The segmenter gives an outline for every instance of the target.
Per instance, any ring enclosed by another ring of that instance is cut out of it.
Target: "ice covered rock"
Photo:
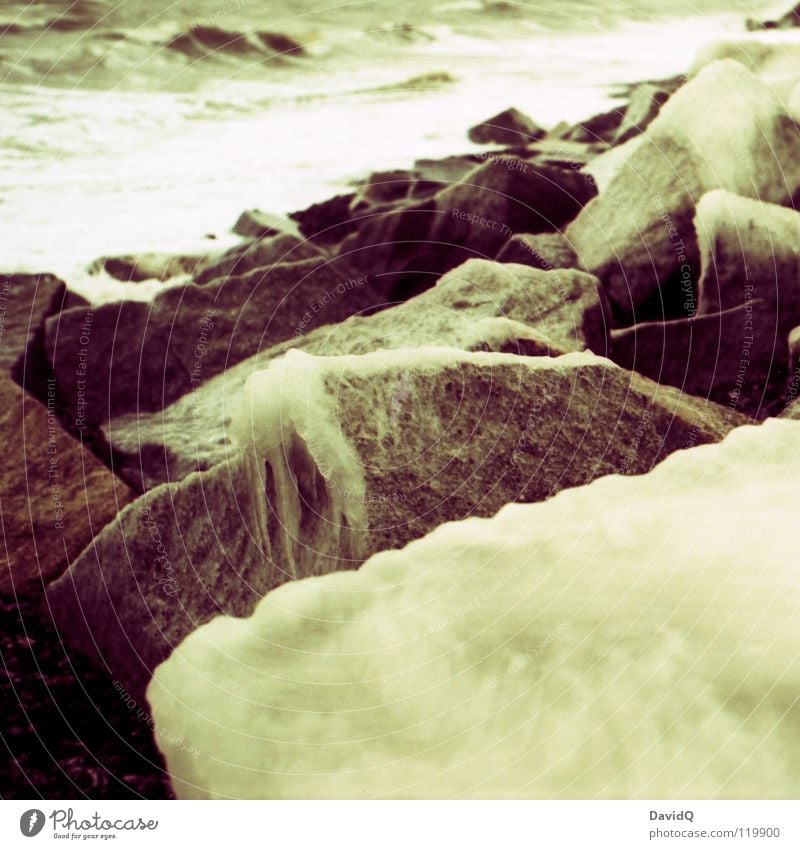
[[[4,542],[0,559],[0,594],[13,595],[41,591],[44,585],[61,574],[92,538],[132,497],[131,491],[75,440],[61,429],[52,407],[53,395],[42,404],[19,389],[7,375],[0,378],[0,433],[4,447],[0,458],[0,489],[2,496],[0,507]]]
[[[223,278],[204,286],[192,284],[165,290],[150,303],[126,301],[65,311],[47,322],[44,342],[49,363],[56,380],[57,402],[70,428],[90,428],[116,415],[133,410],[157,410],[177,399],[195,386],[265,348],[310,329],[384,304],[385,298],[378,284],[346,263],[316,260],[280,265],[238,276]]]
[[[796,798],[800,790],[797,710],[800,587],[793,558],[794,518],[800,508],[800,424],[774,421],[734,431],[722,444],[676,453],[645,477],[607,477],[539,504],[506,506],[496,517],[448,524],[400,551],[379,553],[360,569],[287,584],[266,596],[249,619],[219,617],[188,637],[157,670],[147,694],[173,787],[181,798],[732,798]]]
[[[155,665],[165,659],[177,641],[221,610],[246,613],[266,591],[288,580],[355,567],[374,552],[403,545],[448,520],[492,514],[509,501],[536,501],[611,472],[642,473],[675,449],[718,439],[740,420],[711,405],[693,401],[587,353],[553,358],[422,348],[340,357],[315,357],[295,350],[252,376],[233,426],[241,452],[231,449],[227,459],[213,468],[148,492],[106,528],[48,594],[58,627],[71,644],[105,663],[131,691],[139,693]]]
[[[765,83],[740,64],[730,59],[711,63],[672,96],[634,146],[608,186],[587,206],[565,232],[586,268],[599,276],[622,323],[680,315],[675,303],[683,300],[679,281],[686,268],[696,270],[698,251],[692,221],[697,203],[705,192],[718,188],[777,204],[791,199],[800,184],[800,133],[778,97]]]
[[[530,118],[515,108],[510,108],[471,128],[468,133],[469,140],[477,144],[484,144],[495,143],[503,145],[512,145],[523,146],[543,136],[546,132]]]
[[[133,412],[113,419],[101,427],[111,451],[115,469],[139,491],[161,482],[180,480],[192,471],[205,469],[225,458],[230,442],[227,431],[232,407],[238,403],[246,378],[292,347],[323,356],[366,353],[374,350],[436,345],[462,349],[518,353],[529,356],[554,355],[589,348],[601,355],[608,353],[605,299],[595,277],[576,271],[558,271],[549,276],[529,268],[472,259],[441,278],[433,288],[408,301],[372,315],[355,316],[338,325],[323,327],[268,349],[201,385],[162,411],[150,413]]]
[[[732,40],[715,41],[701,48],[694,60],[690,75],[694,76],[701,70],[713,62],[725,59],[735,60],[760,77],[772,90],[776,95],[785,100],[800,80],[800,44],[797,40],[767,41],[760,38],[751,37]]]

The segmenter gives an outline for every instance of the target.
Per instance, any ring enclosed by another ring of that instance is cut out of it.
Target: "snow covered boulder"
[[[286,584],[266,597],[249,619],[219,617],[189,636],[157,670],[147,694],[173,787],[181,798],[637,798],[641,799],[796,798],[800,792],[800,728],[795,704],[800,682],[800,588],[794,557],[794,518],[800,509],[800,423],[775,421],[737,430],[719,444],[676,453],[645,477],[607,477],[539,504],[506,506],[496,517],[448,524],[402,550],[380,553],[359,569]]]
[[[317,260],[280,265],[241,276],[223,278],[208,286],[188,285],[164,290],[150,303],[126,301],[66,311],[46,322],[44,344],[49,364],[56,379],[57,403],[71,429],[90,429],[109,418],[133,410],[159,410],[197,385],[261,350],[324,323],[334,322],[386,302],[380,285],[346,263]]]
[[[676,316],[681,300],[681,274],[697,271],[698,251],[692,221],[697,203],[706,192],[720,187],[740,195],[774,203],[788,202],[800,185],[800,132],[779,98],[769,86],[737,62],[729,59],[710,64],[671,97],[643,135],[629,143],[630,151],[607,187],[588,204],[565,232],[585,267],[601,278],[621,323]]]
[[[352,317],[337,325],[327,326],[269,348],[199,386],[162,411],[149,413],[133,412],[112,419],[102,426],[102,433],[111,450],[116,471],[140,491],[162,482],[181,480],[192,471],[206,469],[225,458],[231,443],[227,432],[232,407],[239,403],[246,378],[292,347],[323,356],[367,353],[374,350],[436,345],[462,349],[516,353],[529,356],[555,355],[589,348],[602,356],[608,351],[606,305],[597,279],[578,271],[545,273],[526,267],[472,259],[441,278],[433,288],[412,299],[372,315]]]
[[[800,43],[795,39],[784,39],[780,41],[766,41],[759,37],[740,38],[740,39],[716,41],[702,47],[695,58],[690,73],[691,77],[697,75],[703,68],[716,61],[727,59],[734,60],[742,64],[765,82],[780,99],[785,100],[794,87],[800,82]]]
[[[800,323],[800,212],[718,190],[704,195],[698,204],[695,225],[701,254],[702,274],[698,284],[698,311],[703,314],[740,306],[747,301],[759,298],[769,311],[778,330],[786,333]]]
[[[741,420],[712,405],[691,400],[585,352],[553,358],[422,348],[339,357],[314,357],[296,350],[251,377],[233,429],[242,450],[212,469],[150,491],[105,529],[49,593],[57,624],[69,642],[109,667],[131,692],[140,692],[154,666],[167,657],[176,642],[221,610],[244,615],[266,591],[288,580],[355,567],[372,554],[417,539],[443,522],[475,515],[491,515],[510,501],[540,501],[561,490],[613,472],[643,473],[674,450],[720,438]]]

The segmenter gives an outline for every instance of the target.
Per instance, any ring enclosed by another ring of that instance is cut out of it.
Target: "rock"
[[[689,394],[709,399],[754,419],[761,419],[776,412],[775,404],[785,392],[789,360],[787,337],[777,333],[769,310],[763,301],[749,300],[739,307],[715,313],[666,322],[647,322],[611,332],[612,359],[625,368],[633,369],[654,380],[676,387]]]
[[[311,242],[288,234],[273,237],[255,241],[230,249],[213,261],[203,265],[194,276],[193,282],[202,285],[234,275],[241,275],[257,269],[265,269],[271,266],[301,261],[322,256],[320,249]]]
[[[316,260],[279,265],[200,286],[192,284],[165,290],[150,303],[127,301],[65,311],[46,323],[45,344],[49,365],[56,378],[58,408],[70,429],[90,431],[104,420],[134,410],[149,411],[161,409],[197,385],[255,353],[318,326],[382,305],[386,299],[376,284],[347,263]]]
[[[622,144],[643,132],[655,118],[663,105],[669,97],[669,93],[653,85],[645,84],[636,88],[633,93],[623,118],[613,138],[613,145]]]
[[[10,372],[36,336],[43,321],[68,307],[84,303],[83,299],[73,293],[69,293],[63,281],[51,274],[15,274],[0,274],[0,367],[6,374]],[[21,382],[24,365],[21,361],[19,368]]]
[[[286,234],[294,236],[299,236],[299,230],[294,222],[284,217],[261,211],[257,209],[243,211],[233,227],[233,232],[244,237],[259,239]]]
[[[157,670],[147,694],[173,788],[179,798],[609,798],[796,798],[799,792],[797,716],[792,709],[800,684],[796,656],[800,633],[800,587],[795,579],[793,518],[800,509],[800,424],[772,421],[761,427],[740,428],[719,444],[676,453],[645,477],[607,477],[542,503],[505,506],[494,518],[447,524],[402,550],[379,553],[360,569],[284,585],[267,596],[246,621],[221,616],[190,635]]]
[[[774,20],[759,21],[752,19],[748,19],[746,23],[747,29],[752,31],[756,30],[771,29],[787,29],[800,26],[800,3],[779,18]]]
[[[240,402],[246,379],[292,347],[320,356],[361,354],[377,350],[436,345],[462,349],[516,353],[529,356],[555,355],[589,348],[604,356],[608,351],[606,305],[597,280],[579,271],[559,271],[546,275],[531,268],[472,260],[442,277],[434,288],[408,301],[372,315],[352,317],[339,325],[323,327],[259,353],[203,384],[162,411],[151,413],[134,412],[112,419],[101,428],[116,471],[139,492],[164,482],[180,480],[193,471],[206,469],[223,460],[230,450],[229,424],[231,412]]]
[[[511,237],[497,255],[497,261],[505,263],[519,263],[543,270],[549,271],[561,268],[579,268],[579,261],[568,240],[561,232],[534,235],[523,233],[517,234]]]
[[[642,136],[608,186],[568,227],[566,233],[585,267],[601,278],[620,324],[679,316],[683,299],[680,284],[682,269],[694,275],[699,258],[692,222],[696,203],[705,192],[717,188],[775,203],[787,202],[800,184],[800,139],[796,126],[770,88],[737,62],[727,60],[711,64],[672,96]]]
[[[321,245],[326,246],[337,244],[357,228],[358,222],[351,213],[351,205],[356,198],[354,192],[337,196],[322,202],[314,204],[303,210],[292,213],[288,216],[296,222],[303,236]]]
[[[471,258],[493,259],[512,235],[518,232],[534,234],[556,230],[570,221],[596,192],[593,183],[575,170],[536,165],[514,156],[493,156],[466,176],[462,182],[448,187],[427,201],[403,206],[365,220],[360,229],[343,243],[341,253],[378,274],[392,275],[397,298],[403,298],[429,287],[435,278]]]
[[[625,107],[616,107],[591,117],[561,132],[561,138],[569,141],[587,143],[612,143],[624,118],[625,112]]]
[[[363,202],[366,206],[387,203],[393,203],[407,199],[418,179],[417,171],[402,169],[396,169],[388,171],[376,172],[370,175],[357,194],[356,202]]]
[[[510,108],[471,128],[468,133],[469,140],[476,144],[484,144],[495,143],[503,145],[524,145],[540,138],[545,135],[545,130],[538,125],[530,118],[515,108]]]
[[[738,61],[768,85],[776,96],[785,101],[794,87],[800,82],[800,44],[793,40],[773,41],[763,41],[759,37],[711,42],[699,50],[690,71],[690,76],[696,75],[699,71],[713,62],[726,59]]]
[[[769,318],[778,333],[786,334],[800,322],[800,214],[794,210],[717,190],[704,195],[698,204],[695,222],[703,269],[698,285],[698,309],[701,315],[740,306],[747,301],[760,300],[770,312]]]
[[[152,490],[103,531],[48,594],[57,626],[74,647],[97,654],[130,691],[138,694],[148,674],[183,637],[220,610],[244,614],[266,590],[288,580],[355,566],[376,551],[401,546],[448,520],[493,513],[509,501],[536,501],[610,472],[643,473],[675,449],[720,438],[738,418],[616,368],[610,362],[585,353],[552,358],[420,348],[343,357],[316,357],[294,350],[251,378],[233,429],[244,451],[209,470]]]
[[[441,159],[431,159],[427,158],[419,159],[414,162],[414,171],[419,174],[423,179],[447,183],[459,182],[482,161],[477,154],[463,154],[445,157]]]
[[[23,392],[6,376],[0,376],[0,395],[2,402],[0,425],[4,447],[0,461],[0,488],[2,492],[2,519],[4,543],[0,576],[0,594],[13,595],[41,591],[43,585],[60,575],[91,539],[131,498],[131,492],[72,437],[62,431],[52,409],[52,399],[47,407]]]
[[[182,483],[157,488],[136,500],[118,515],[72,563],[69,571],[49,587],[47,602],[52,620],[72,648],[112,673],[138,702],[155,665],[195,627],[222,612],[245,616],[276,581],[268,562],[268,542],[264,539],[263,500],[250,481],[254,471],[241,453],[202,475],[194,474]]]
[[[125,282],[140,282],[152,279],[163,281],[176,276],[191,275],[204,263],[206,257],[202,255],[188,256],[152,253],[102,258],[95,261],[89,268],[90,274],[104,271],[112,277]]]

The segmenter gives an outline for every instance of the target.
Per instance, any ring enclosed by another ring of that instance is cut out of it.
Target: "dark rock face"
[[[51,274],[1,274],[0,279],[0,368],[7,373],[14,369],[16,361],[21,358],[16,376],[21,382],[24,369],[24,354],[36,337],[44,320],[66,308],[84,303],[83,299],[73,293],[68,293],[64,282]]]
[[[75,440],[61,429],[53,411],[24,393],[7,377],[0,377],[0,431],[4,446],[0,461],[0,489],[2,493],[3,553],[0,559],[0,595],[24,594],[37,590],[61,574],[92,538],[132,497],[131,491]]]
[[[485,163],[472,171],[462,181],[439,192],[428,201],[403,206],[364,221],[357,232],[342,243],[341,254],[379,273],[391,275],[396,283],[395,290],[400,298],[429,287],[435,278],[471,258],[493,259],[514,233],[539,233],[557,230],[567,224],[596,193],[594,183],[575,170],[535,165],[519,157],[502,155],[489,157]]]
[[[469,140],[477,144],[484,144],[495,143],[503,145],[524,145],[540,138],[545,135],[545,130],[538,125],[530,118],[515,108],[510,108],[471,128],[468,133]]]
[[[193,282],[200,285],[232,276],[245,274],[252,271],[286,263],[293,263],[322,256],[321,250],[310,241],[288,234],[282,234],[235,247],[203,265],[194,276]]]
[[[800,136],[781,99],[763,82],[736,62],[729,60],[712,63],[672,96],[623,162],[608,186],[587,206],[565,232],[585,267],[602,280],[620,325],[680,316],[682,274],[694,275],[700,258],[693,225],[695,205],[707,191],[721,187],[736,193],[773,202],[787,202],[800,183]]]
[[[357,228],[358,224],[353,218],[351,206],[356,199],[355,193],[336,196],[325,201],[313,204],[306,209],[292,213],[289,217],[297,223],[300,231],[303,236],[322,245],[333,245],[339,242],[346,236]]]
[[[320,356],[337,356],[425,346],[439,346],[471,351],[492,351],[534,356],[556,355],[588,348],[604,356],[608,349],[607,305],[596,278],[576,270],[545,273],[526,267],[472,260],[442,277],[434,288],[406,302],[368,316],[355,316],[335,326],[320,327],[301,338],[271,347],[195,389],[164,410],[152,413],[133,412],[113,419],[100,428],[116,471],[139,492],[161,483],[183,479],[193,471],[205,470],[224,459],[232,448],[228,430],[231,413],[239,406],[246,379],[292,347]]]
[[[157,410],[177,399],[199,383],[263,349],[319,326],[385,304],[379,285],[344,262],[309,261],[278,266],[216,281],[212,284],[177,287],[158,294],[151,304],[129,301],[69,310],[46,322],[45,345],[50,367],[56,378],[57,404],[69,429],[91,429],[107,419],[132,410]]]
[[[623,367],[634,370],[662,383],[674,386],[689,394],[710,399],[755,419],[763,418],[775,412],[775,400],[783,394],[788,372],[788,344],[785,337],[777,333],[768,309],[763,301],[750,301],[741,306],[721,312],[667,322],[649,322],[612,332],[612,359]]]
[[[354,567],[375,551],[400,547],[447,520],[491,515],[509,501],[541,501],[561,490],[613,472],[644,473],[673,450],[721,438],[740,419],[707,403],[688,399],[589,354],[571,354],[557,359],[424,348],[345,357],[313,357],[295,351],[252,377],[237,426],[241,444],[251,446],[212,469],[151,491],[122,512],[47,593],[57,626],[74,647],[105,662],[135,695],[141,693],[152,671],[186,635],[219,612],[245,616],[263,594],[284,581]]]

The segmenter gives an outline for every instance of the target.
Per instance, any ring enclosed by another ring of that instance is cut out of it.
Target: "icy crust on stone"
[[[421,347],[334,357],[317,357],[295,349],[247,379],[240,409],[233,416],[230,433],[235,443],[251,455],[256,491],[264,492],[262,523],[271,540],[270,560],[282,564],[292,578],[317,572],[313,562],[323,553],[356,561],[363,558],[368,525],[365,470],[359,455],[342,430],[337,404],[337,383],[357,377],[361,380],[384,379],[387,371],[419,376],[470,363],[486,368],[523,362],[528,369],[551,370],[552,358],[520,358],[512,354],[472,352],[451,348]],[[556,360],[561,369],[598,363],[609,365],[608,361],[588,352],[566,354]],[[391,437],[390,428],[384,420],[392,411],[376,409],[369,412],[375,419],[377,441]]]
[[[188,637],[158,670],[148,692],[158,740],[178,795],[183,798],[474,797],[594,798],[796,798],[800,790],[797,693],[800,688],[800,588],[794,551],[794,518],[800,508],[800,423],[774,421],[735,430],[720,444],[675,453],[645,477],[606,477],[538,504],[506,506],[493,518],[450,523],[400,550],[376,554],[358,572],[341,572],[286,584],[268,595],[248,620],[220,616]]]

